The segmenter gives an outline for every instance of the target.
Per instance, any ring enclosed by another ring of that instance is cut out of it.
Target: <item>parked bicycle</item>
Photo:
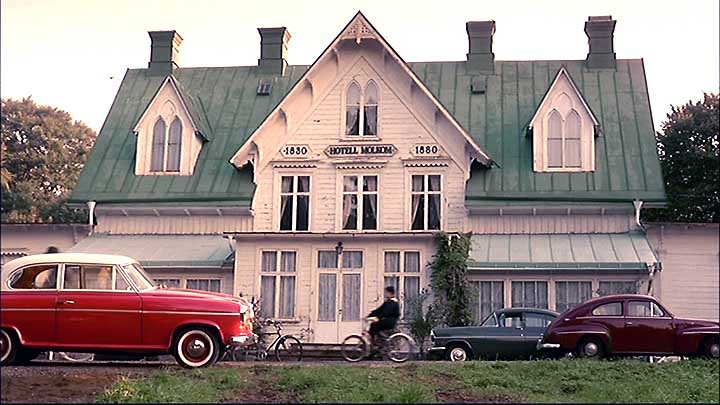
[[[381,356],[397,363],[401,363],[407,361],[411,356],[414,351],[415,345],[414,340],[406,334],[397,331],[393,331],[388,334],[381,332],[378,336],[379,341],[377,345]],[[371,357],[371,343],[372,339],[369,332],[369,324],[375,319],[369,318],[366,321],[366,326],[361,334],[353,334],[349,335],[343,340],[341,348],[344,359],[350,362],[355,362]]]
[[[302,342],[294,336],[289,334],[282,334],[282,322],[273,320],[268,320],[264,323],[275,328],[275,332],[263,333],[254,340],[256,341],[247,346],[235,348],[228,352],[227,358],[232,361],[242,361],[254,358],[256,360],[262,360],[266,359],[269,353],[273,352],[277,361],[301,361],[303,354]],[[268,336],[275,336],[275,339],[268,345],[264,345],[263,338]]]

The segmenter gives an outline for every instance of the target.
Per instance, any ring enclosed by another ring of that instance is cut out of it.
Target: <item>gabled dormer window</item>
[[[352,81],[349,86],[346,93],[346,130],[345,134],[348,136],[372,136],[374,137],[378,135],[378,89],[376,85],[373,81],[369,81],[363,90],[356,81]]]
[[[585,172],[595,170],[595,138],[599,125],[597,120],[565,69],[561,69],[554,80],[529,125],[530,132],[533,136],[534,168],[535,172]]]
[[[151,172],[179,172],[181,163],[182,135],[183,126],[179,117],[175,117],[168,131],[165,120],[159,116],[153,128],[153,138],[151,156]]]
[[[204,112],[200,107],[198,102],[191,103],[192,99],[187,93],[182,91],[177,82],[172,76],[168,76],[160,86],[158,90],[139,119],[134,129],[137,135],[135,175],[149,175],[158,176],[162,175],[185,176],[192,175],[199,155],[204,143],[210,140],[210,131]]]

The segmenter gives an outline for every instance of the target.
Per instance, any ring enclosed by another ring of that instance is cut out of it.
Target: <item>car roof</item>
[[[608,295],[594,298],[589,300],[581,305],[588,304],[599,304],[604,302],[608,302],[621,300],[636,299],[645,299],[657,301],[657,298],[649,295],[635,294],[618,294],[614,295]]]
[[[18,268],[33,264],[60,263],[93,264],[106,264],[119,265],[123,264],[136,263],[136,260],[126,256],[99,254],[75,253],[52,253],[50,254],[31,255],[15,259],[4,264],[2,269],[3,279],[11,272]]]
[[[495,313],[499,314],[503,313],[512,312],[531,312],[540,313],[556,317],[560,314],[558,312],[546,309],[535,308],[519,307],[512,307],[510,308],[505,308],[496,310]]]

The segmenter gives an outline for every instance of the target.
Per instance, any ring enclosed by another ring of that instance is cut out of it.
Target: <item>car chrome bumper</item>
[[[230,339],[230,345],[233,346],[239,346],[251,343],[254,339],[255,335],[243,335],[241,336],[231,336]]]
[[[552,343],[543,343],[542,340],[538,340],[536,347],[537,350],[550,349],[558,349],[560,348],[560,344]]]

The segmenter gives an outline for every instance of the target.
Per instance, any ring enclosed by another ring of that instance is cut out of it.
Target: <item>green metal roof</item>
[[[665,203],[666,197],[656,147],[643,60],[617,60],[617,69],[587,69],[584,61],[506,61],[496,62],[495,74],[472,77],[465,72],[465,62],[436,62],[411,64],[412,68],[430,89],[500,166],[486,170],[477,168],[467,186],[466,205],[496,204],[500,201],[595,201],[602,202],[642,200],[649,202]],[[602,135],[596,138],[596,171],[589,173],[534,173],[533,168],[532,137],[526,137],[527,125],[559,70],[564,66],[599,121]],[[470,89],[473,79],[485,82],[485,94],[471,94]]]
[[[467,186],[466,200],[468,206],[549,201],[562,202],[618,202],[638,199],[653,203],[664,203],[666,199],[656,148],[643,62],[638,60],[617,60],[617,69],[585,69],[585,61],[497,61],[494,75],[471,75],[466,72],[466,62],[416,62],[408,65],[458,121],[496,161],[497,165],[489,169],[476,167]],[[196,113],[202,112],[212,133],[212,139],[204,144],[193,176],[134,176],[136,135],[131,130],[164,79],[160,76],[149,76],[146,69],[128,70],[72,197],[73,202],[97,201],[118,203],[195,201],[209,204],[220,201],[233,201],[240,205],[249,205],[254,189],[250,170],[237,170],[227,162],[304,73],[309,66],[290,66],[283,77],[260,75],[256,66],[241,67],[180,68],[173,73],[184,94],[189,97]],[[557,73],[564,66],[599,120],[602,136],[596,138],[596,171],[591,173],[537,173],[533,172],[532,137],[526,137],[527,125]],[[261,77],[274,80],[271,96],[257,96],[256,89]],[[484,94],[472,94],[471,85],[485,89]]]
[[[651,267],[658,267],[660,262],[642,231],[615,234],[545,234],[473,235],[471,239],[472,248],[468,265],[470,269],[481,270],[513,269],[578,270],[596,269],[601,270],[637,270],[646,271]]]
[[[228,241],[219,235],[120,235],[94,234],[84,239],[69,249],[70,252],[85,253],[110,254],[121,255],[131,257],[137,260],[146,267],[191,267],[200,268],[228,266],[235,259]]]

